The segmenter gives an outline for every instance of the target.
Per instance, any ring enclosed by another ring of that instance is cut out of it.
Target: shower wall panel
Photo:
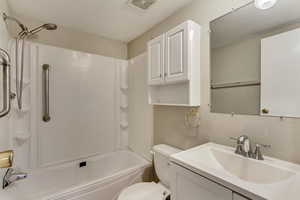
[[[35,80],[33,80],[35,86],[36,100],[34,108],[36,113],[36,130],[33,136],[32,142],[38,144],[32,150],[33,155],[36,155],[36,167],[41,167],[68,161],[75,160],[98,154],[103,154],[114,151],[118,148],[119,129],[118,116],[120,111],[117,99],[119,88],[118,72],[117,67],[119,61],[117,59],[74,51],[50,46],[35,44],[31,44],[30,58],[33,69]],[[48,123],[43,121],[43,97],[44,93],[43,86],[43,72],[42,67],[45,63],[50,65],[50,90],[49,94],[50,106],[50,115],[51,119]]]

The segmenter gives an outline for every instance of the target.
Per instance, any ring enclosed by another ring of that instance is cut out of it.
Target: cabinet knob
[[[265,108],[263,109],[262,110],[263,115],[264,114],[268,114],[269,112],[269,110]]]
[[[164,73],[164,75],[166,78],[168,74],[166,73]]]

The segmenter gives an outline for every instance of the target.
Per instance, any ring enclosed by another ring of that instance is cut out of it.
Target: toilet
[[[170,155],[180,152],[181,150],[164,144],[160,144],[153,147],[154,161],[154,166],[158,177],[160,181],[159,183],[149,182],[145,183],[141,183],[135,184],[123,190],[119,196],[117,200],[166,200],[170,199],[170,189],[169,191],[170,183],[170,177],[169,179],[170,172],[169,159]]]

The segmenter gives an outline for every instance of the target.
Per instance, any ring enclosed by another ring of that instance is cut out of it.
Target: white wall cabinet
[[[164,71],[164,55],[165,43],[165,39],[164,35],[162,35],[152,40],[148,43],[148,66],[149,64],[148,71],[148,83],[149,85],[153,85],[162,84]]]
[[[171,181],[171,186],[172,200],[251,200],[242,196],[227,188],[193,172],[176,164],[172,163],[171,166],[171,174],[172,172]]]
[[[200,106],[200,45],[201,29],[199,25],[192,21],[186,21],[162,35],[148,42],[148,74],[149,96],[149,104],[164,105],[191,106]]]
[[[188,34],[189,30],[188,29],[189,23],[184,23],[180,25],[171,30],[166,33],[166,51],[165,74],[165,78],[166,82],[174,82],[187,80],[189,79],[188,74],[188,61],[187,57],[188,49],[187,50],[188,44]]]

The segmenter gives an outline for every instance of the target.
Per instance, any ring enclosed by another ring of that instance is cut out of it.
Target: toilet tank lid
[[[161,154],[166,156],[168,157],[172,155],[173,154],[181,152],[182,150],[179,149],[165,144],[158,144],[160,145],[155,145],[153,148],[153,152],[156,153],[161,153]]]

